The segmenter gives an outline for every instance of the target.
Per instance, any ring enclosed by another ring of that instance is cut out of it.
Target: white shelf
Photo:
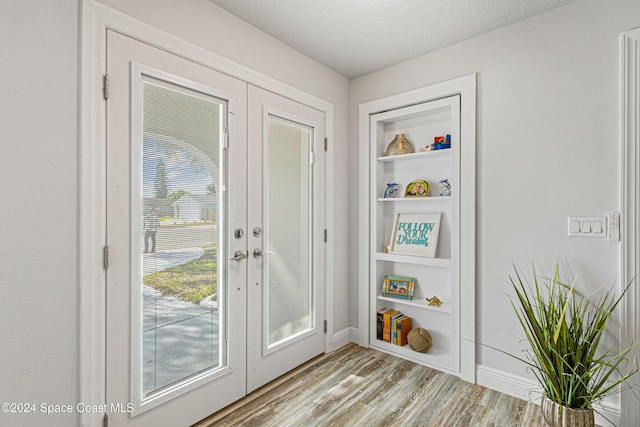
[[[424,152],[420,152],[400,155],[386,156],[381,156],[377,158],[378,161],[383,162],[392,162],[406,160],[431,158],[444,157],[449,155],[452,149],[439,149],[441,150],[436,150]]]
[[[442,313],[451,314],[451,308],[450,304],[443,303],[441,306],[429,305],[427,301],[422,299],[418,299],[408,300],[398,298],[386,297],[378,294],[377,299],[379,300],[391,302],[404,305],[410,306]]]
[[[444,268],[451,268],[451,260],[444,258],[430,258],[417,256],[405,255],[390,253],[376,253],[376,260],[383,261],[396,262],[421,265]]]
[[[377,201],[380,202],[398,202],[402,203],[411,202],[436,202],[451,201],[451,196],[431,196],[427,197],[410,197],[388,198],[378,198]]]
[[[372,341],[371,345],[372,347],[390,354],[398,355],[415,362],[439,369],[445,372],[455,374],[455,372],[452,368],[452,358],[450,353],[441,350],[437,348],[432,347],[428,352],[424,353],[418,352],[412,349],[410,345],[400,346],[376,339]]]

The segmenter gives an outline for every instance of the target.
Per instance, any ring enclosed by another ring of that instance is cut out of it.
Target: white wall
[[[604,215],[607,211],[620,210],[619,189],[620,111],[619,90],[619,34],[640,25],[640,2],[633,0],[602,1],[584,0],[453,46],[353,80],[350,87],[350,141],[358,140],[358,104],[471,73],[478,72],[477,101],[477,363],[516,375],[526,375],[521,363],[485,346],[493,346],[519,355],[521,335],[505,296],[509,291],[507,279],[514,263],[528,271],[534,261],[542,272],[550,272],[554,259],[559,259],[569,268],[567,277],[577,273],[587,288],[612,285],[619,277],[619,244],[603,240],[567,237],[567,215]],[[357,192],[357,143],[349,147],[351,195]],[[357,259],[357,215],[350,215],[351,257]],[[357,309],[352,293],[351,322],[357,323]],[[357,283],[356,269],[350,271],[350,282]],[[351,212],[358,212],[355,198],[350,205]]]
[[[20,1],[2,1],[0,16],[0,95],[0,327],[0,402],[72,403],[78,400],[78,359],[77,200],[78,49],[77,44],[78,15],[76,2],[66,0]],[[71,416],[20,415],[0,413],[0,426],[28,425],[72,426]]]

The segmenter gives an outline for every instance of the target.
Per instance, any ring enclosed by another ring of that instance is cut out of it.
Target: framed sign
[[[389,252],[392,253],[428,257],[435,257],[437,248],[441,216],[441,212],[433,212],[429,213],[397,213],[394,222],[393,230],[392,231]]]

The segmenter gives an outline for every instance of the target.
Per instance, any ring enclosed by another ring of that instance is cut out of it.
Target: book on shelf
[[[412,327],[412,319],[405,315],[404,315],[396,319],[396,340],[395,344],[401,346],[405,346],[408,342],[408,337],[407,339],[408,334]]]
[[[407,335],[411,329],[412,319],[399,311],[393,309],[383,308],[378,310],[376,316],[376,337],[377,339],[397,345],[402,346],[407,344]]]
[[[399,310],[389,309],[383,315],[383,341],[391,343],[391,318],[395,315],[399,313]]]
[[[391,309],[383,308],[377,311],[376,320],[376,338],[379,340],[383,340],[384,318],[384,313],[390,310]]]
[[[397,321],[400,317],[405,316],[400,312],[398,312],[398,313],[392,316],[391,319],[390,326],[391,330],[390,333],[391,337],[391,341],[389,341],[393,344],[397,344]]]

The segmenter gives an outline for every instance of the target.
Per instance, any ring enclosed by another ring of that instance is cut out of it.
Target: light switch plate
[[[574,217],[568,217],[568,236],[573,237],[605,238],[607,237],[606,229],[607,219],[606,217],[580,217],[578,216]]]

